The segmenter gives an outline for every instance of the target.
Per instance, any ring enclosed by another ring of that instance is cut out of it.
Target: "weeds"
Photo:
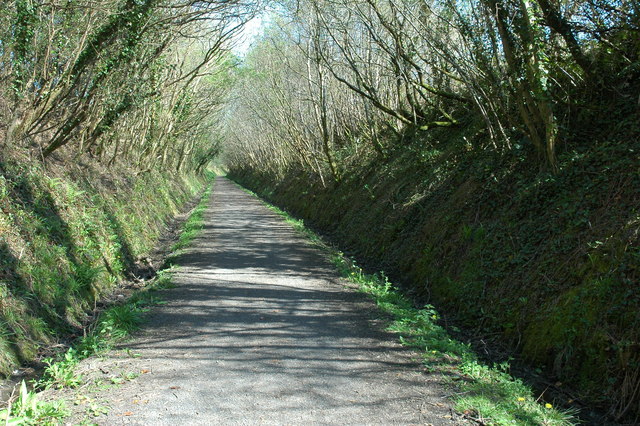
[[[40,348],[51,343],[71,329],[81,327],[96,301],[110,292],[124,277],[125,271],[133,265],[136,258],[148,252],[155,244],[167,219],[174,216],[181,205],[202,188],[203,179],[194,177],[177,179],[153,172],[130,179],[128,170],[114,170],[107,177],[91,169],[71,175],[49,176],[53,171],[45,170],[37,163],[27,165],[5,159],[0,159],[0,297],[0,374],[9,375],[19,362],[34,361]]]
[[[164,302],[152,293],[158,290],[172,287],[171,280],[175,271],[175,267],[158,272],[158,278],[144,290],[134,295],[124,304],[114,306],[104,311],[93,326],[85,336],[79,340],[75,346],[69,349],[63,354],[59,355],[57,359],[49,358],[44,360],[46,367],[43,375],[37,383],[37,387],[41,389],[71,387],[75,387],[81,384],[81,377],[77,376],[74,371],[77,364],[84,359],[111,349],[114,345],[130,336],[143,323],[143,314],[153,305],[161,304]]]
[[[57,359],[51,358],[43,360],[46,366],[43,375],[37,382],[37,388],[41,389],[73,387],[79,386],[82,382],[82,378],[75,373],[75,368],[79,362],[91,356],[111,349],[115,343],[127,337],[138,328],[142,320],[142,313],[147,310],[148,301],[141,298],[136,301],[112,307],[103,312],[92,330],[74,347],[69,348],[64,354],[59,355]]]
[[[17,400],[9,404],[7,408],[0,410],[0,419],[6,425],[33,425],[37,424],[42,425],[56,424],[68,414],[62,402],[46,402],[38,401],[36,393],[28,390],[25,382],[23,381],[20,388],[20,393]]]
[[[89,332],[77,344],[55,358],[44,359],[45,368],[42,377],[36,381],[35,388],[40,390],[54,388],[75,388],[82,384],[82,377],[76,373],[76,368],[80,361],[89,357],[109,350],[117,343],[131,335],[140,325],[142,321],[142,315],[157,299],[151,292],[160,288],[168,287],[173,270],[162,272],[161,278],[144,291],[129,299],[126,304],[114,306],[104,311]],[[0,411],[0,419],[6,420],[6,424],[55,424],[56,420],[65,417],[66,413],[61,402],[43,403],[37,401],[35,392],[29,392],[25,394],[26,388],[23,382],[20,398],[16,404],[10,405],[7,409]],[[93,404],[87,410],[96,416],[104,412],[104,408]],[[131,373],[119,378],[123,382],[137,378],[137,373]]]
[[[501,425],[524,424],[557,425],[571,425],[573,420],[573,413],[556,409],[549,403],[541,404],[533,395],[532,390],[518,379],[514,378],[507,373],[508,364],[489,366],[482,364],[468,345],[451,338],[445,329],[437,323],[439,316],[433,306],[427,305],[422,308],[416,308],[408,298],[395,289],[384,274],[366,274],[353,260],[345,258],[341,252],[334,252],[332,258],[341,274],[351,281],[358,284],[361,291],[370,295],[382,311],[390,315],[392,319],[387,329],[397,334],[402,344],[419,350],[423,355],[425,365],[432,371],[447,371],[459,379],[454,381],[457,390],[453,399],[457,410],[476,420],[486,424]]]
[[[175,286],[172,281],[172,277],[176,268],[170,267],[165,269],[158,271],[153,287],[155,289],[165,289],[174,288]]]
[[[53,387],[60,388],[69,387],[73,388],[78,386],[82,383],[82,378],[75,374],[75,367],[80,359],[77,352],[74,348],[70,348],[60,359],[56,361],[52,358],[48,358],[44,360],[45,365],[46,365],[43,376],[38,382],[39,386],[47,389]]]
[[[113,307],[104,313],[104,317],[100,323],[99,333],[108,336],[107,340],[114,341],[120,340],[130,335],[133,331],[137,329],[141,321],[141,314],[147,310],[141,303],[130,303],[125,305]]]
[[[534,396],[532,390],[521,381],[508,374],[508,363],[491,366],[482,363],[468,345],[451,338],[445,329],[438,324],[439,315],[432,305],[427,305],[422,308],[416,308],[408,298],[395,289],[384,274],[367,274],[352,260],[344,257],[342,253],[333,251],[332,256],[334,263],[342,274],[351,281],[358,284],[361,291],[370,295],[382,311],[390,315],[391,319],[387,329],[397,334],[402,344],[420,351],[429,370],[453,373],[456,390],[453,398],[457,410],[482,423],[496,425],[529,424],[552,425],[570,425],[574,420],[573,413],[556,409],[549,403],[542,404]]]

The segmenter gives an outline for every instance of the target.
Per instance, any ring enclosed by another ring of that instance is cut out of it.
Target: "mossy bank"
[[[165,229],[166,222],[174,217],[195,194],[202,190],[205,179],[201,176],[188,176],[154,171],[138,174],[123,166],[104,167],[89,158],[82,157],[72,162],[28,162],[23,159],[3,159],[0,163],[0,373],[6,376],[17,366],[35,360],[44,348],[79,334],[88,317],[102,298],[110,292],[133,271],[137,260],[152,249]]]
[[[567,388],[566,401],[577,397],[587,404],[604,408],[616,419],[633,419],[640,411],[640,345],[640,289],[637,282],[640,276],[640,164],[638,143],[604,143],[561,155],[558,175],[543,173],[530,159],[530,153],[517,149],[506,155],[471,147],[462,136],[446,135],[447,144],[436,144],[437,133],[427,146],[415,139],[384,160],[373,155],[352,166],[340,182],[323,187],[320,181],[294,169],[284,176],[267,175],[259,170],[231,169],[230,176],[269,200],[336,237],[343,245],[384,267],[393,276],[409,284],[411,294],[452,314],[467,327],[501,339],[523,355],[532,365],[546,370],[560,389]]]

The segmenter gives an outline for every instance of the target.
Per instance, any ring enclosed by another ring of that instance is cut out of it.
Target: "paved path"
[[[140,336],[126,346],[141,355],[134,363],[146,373],[114,390],[108,416],[95,419],[101,424],[189,425],[244,424],[454,424],[437,378],[427,374],[411,354],[396,343],[397,338],[381,331],[373,307],[365,296],[346,289],[322,253],[307,242],[261,203],[224,178],[218,178],[206,217],[206,228],[194,245],[179,261],[181,267],[174,280],[178,287],[163,293],[169,303],[155,309]]]

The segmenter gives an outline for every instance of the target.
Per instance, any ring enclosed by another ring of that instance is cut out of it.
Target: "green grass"
[[[64,336],[75,333],[85,324],[97,301],[109,293],[126,275],[126,271],[135,266],[136,259],[148,253],[155,245],[167,220],[179,212],[181,206],[204,187],[204,178],[195,176],[176,176],[155,171],[132,178],[128,170],[113,169],[108,176],[88,165],[80,171],[57,170],[55,175],[37,162],[29,165],[0,158],[0,307],[0,375],[9,375],[17,366],[34,360],[42,348],[54,343]]]
[[[511,348],[524,361],[561,385],[557,404],[579,404],[617,422],[632,422],[639,416],[640,380],[640,353],[637,349],[640,332],[640,274],[640,200],[636,195],[640,186],[640,158],[637,154],[638,137],[601,141],[570,149],[570,142],[559,156],[560,173],[553,176],[538,169],[521,149],[499,155],[459,144],[464,138],[451,134],[431,134],[419,143],[400,144],[401,149],[385,158],[363,155],[356,161],[345,163],[342,183],[326,186],[294,165],[281,176],[247,166],[230,171],[233,177],[263,196],[337,237],[370,261],[393,265],[416,296],[453,312],[458,324],[473,332],[476,337],[488,336]],[[418,159],[429,144],[443,152],[427,162]]]
[[[76,373],[76,368],[80,361],[89,357],[105,352],[131,335],[142,324],[142,315],[157,300],[150,294],[160,288],[164,288],[170,277],[171,271],[165,271],[160,278],[148,287],[121,305],[113,306],[101,313],[98,319],[89,330],[86,336],[81,339],[65,352],[54,357],[43,360],[46,366],[43,375],[35,383],[34,387],[35,391],[26,391],[26,383],[22,383],[19,399],[5,409],[0,411],[0,420],[4,420],[6,424],[24,425],[37,424],[59,424],[67,414],[63,401],[39,401],[36,391],[52,388],[74,388],[80,386],[83,382],[83,378]]]
[[[36,388],[41,389],[71,387],[78,387],[82,382],[82,378],[75,373],[75,368],[79,362],[91,356],[105,352],[113,348],[115,344],[124,340],[137,330],[143,321],[143,315],[151,306],[164,303],[154,293],[159,290],[173,287],[172,278],[177,268],[170,267],[159,271],[152,284],[130,297],[124,304],[113,306],[101,313],[99,318],[90,329],[88,334],[77,342],[78,343],[56,358],[51,358],[44,360],[46,366],[43,376],[36,382]],[[211,194],[212,182],[203,195],[200,202],[185,223],[177,243],[173,247],[174,251],[184,248],[195,238],[202,228],[203,224],[203,214]]]
[[[4,409],[0,409],[0,420],[6,425],[49,425],[60,424],[62,420],[68,413],[63,403],[59,402],[44,402],[38,400],[35,392],[27,390],[26,382],[22,381],[20,392],[17,400]]]
[[[361,291],[370,295],[380,309],[387,314],[391,319],[387,329],[397,334],[401,343],[420,351],[423,355],[425,366],[432,370],[453,374],[456,389],[454,399],[456,410],[485,424],[502,425],[524,424],[553,425],[569,425],[575,422],[571,413],[555,409],[550,403],[543,403],[534,397],[533,391],[520,380],[507,373],[509,368],[508,364],[489,366],[481,362],[468,345],[454,339],[438,323],[440,316],[433,306],[427,305],[421,308],[416,308],[411,301],[393,286],[383,274],[367,274],[350,259],[345,257],[339,252],[334,252],[332,257],[335,264],[342,275],[358,285]]]
[[[165,288],[173,270],[163,272],[153,283],[130,298],[123,304],[110,307],[101,313],[98,319],[89,329],[86,335],[65,352],[55,357],[43,360],[46,366],[43,375],[36,383],[36,389],[76,387],[82,384],[82,378],[75,373],[76,365],[84,359],[107,351],[130,336],[143,323],[143,314],[148,311],[149,307],[158,303],[158,298],[152,294],[160,288]]]
[[[305,226],[302,220],[298,220],[276,207],[263,201],[272,210],[284,218],[291,226],[329,254],[341,275],[357,285],[359,290],[369,295],[389,318],[387,330],[395,333],[402,344],[413,348],[422,354],[425,367],[431,371],[443,373],[443,377],[451,377],[448,381],[453,389],[451,398],[457,411],[483,424],[494,425],[570,425],[579,423],[572,412],[559,409],[534,394],[533,390],[519,379],[510,375],[508,362],[497,365],[487,365],[481,361],[468,344],[453,339],[439,323],[440,316],[434,306],[415,307],[412,301],[395,288],[384,274],[367,274],[354,261],[323,242],[319,236]],[[252,191],[245,189],[249,194],[256,195]]]
[[[130,336],[144,321],[143,315],[151,306],[165,303],[156,293],[160,289],[173,288],[172,277],[177,267],[168,267],[158,272],[155,278],[149,285],[135,293],[122,304],[111,306],[100,314],[98,318],[86,331],[85,336],[78,340],[72,347],[56,356],[43,360],[45,367],[43,374],[33,385],[36,390],[55,388],[74,388],[83,384],[83,378],[76,373],[76,367],[84,359],[106,352]],[[35,391],[27,392],[24,383],[18,401],[0,411],[0,420],[4,420],[6,424],[58,424],[67,414],[62,401],[46,402],[39,402]],[[185,248],[203,227],[203,213],[211,194],[212,182],[203,195],[201,201],[185,223],[178,243],[174,246],[174,250]],[[104,408],[94,404],[89,407],[94,415],[102,412]],[[95,274],[94,270],[89,269],[82,271],[82,280]],[[122,381],[131,380],[133,376],[122,377]]]
[[[204,225],[204,214],[210,198],[213,187],[213,181],[204,193],[202,198],[184,225],[178,240],[172,248],[174,252],[189,246],[198,234],[199,235]]]

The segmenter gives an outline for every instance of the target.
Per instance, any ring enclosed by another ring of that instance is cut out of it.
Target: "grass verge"
[[[279,215],[298,232],[304,235],[329,255],[341,275],[357,285],[360,291],[368,294],[389,318],[387,330],[395,333],[402,344],[413,348],[422,354],[424,366],[430,371],[442,373],[454,390],[450,397],[455,405],[455,409],[470,419],[482,424],[491,425],[570,425],[578,423],[575,413],[554,407],[552,402],[543,401],[541,396],[536,396],[531,388],[520,380],[509,375],[509,363],[489,365],[481,361],[468,344],[453,339],[439,323],[440,316],[433,306],[416,307],[413,302],[396,288],[383,273],[367,274],[354,260],[347,257],[341,252],[323,242],[319,236],[305,226],[303,221],[292,217],[277,207],[262,200],[267,207]],[[247,192],[257,197],[252,191],[242,188]]]
[[[135,293],[123,303],[110,307],[101,313],[96,321],[86,330],[86,334],[65,352],[44,360],[45,368],[42,376],[33,383],[33,390],[28,390],[26,383],[22,381],[19,394],[16,399],[10,402],[6,408],[0,410],[0,421],[7,425],[58,424],[69,414],[63,401],[38,401],[37,391],[53,388],[74,388],[83,384],[83,378],[76,373],[76,367],[84,359],[106,352],[130,336],[132,332],[139,328],[144,319],[143,315],[151,306],[165,303],[156,293],[159,290],[173,287],[172,278],[178,267],[170,266],[159,271],[154,279],[149,285]],[[174,252],[184,248],[192,242],[204,225],[203,215],[213,188],[213,182],[210,182],[200,201],[183,226],[178,241],[172,248]]]
[[[179,213],[182,207],[204,188],[206,179],[198,175],[177,175],[167,172],[154,171],[133,177],[128,169],[121,167],[107,171],[92,163],[78,167],[46,167],[37,161],[31,165],[0,158],[0,378],[10,377],[15,369],[37,359],[43,348],[50,347],[66,336],[77,334],[89,320],[97,302],[112,292],[119,282],[130,277],[139,265],[139,259],[144,258],[157,243],[167,221]]]
[[[210,184],[204,193],[201,200],[187,220],[184,225],[178,240],[172,247],[172,251],[177,251],[189,246],[198,234],[200,233],[204,226],[204,213],[208,204],[213,188],[213,184]]]

